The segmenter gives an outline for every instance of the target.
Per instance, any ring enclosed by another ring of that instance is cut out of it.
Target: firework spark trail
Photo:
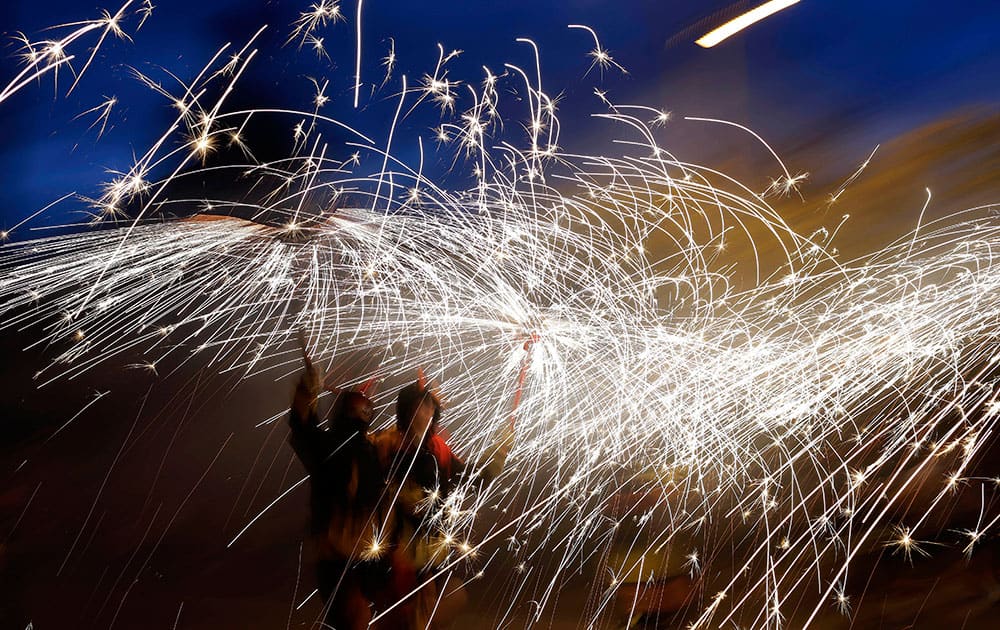
[[[140,21],[135,30],[139,29],[152,12],[153,6],[148,0],[142,2],[140,8],[127,12],[135,0],[128,0],[113,14],[103,10],[102,18],[55,26],[50,29],[76,28],[63,38],[33,42],[23,35],[19,38],[23,45],[25,51],[21,56],[24,62],[24,67],[0,92],[0,104],[25,87],[50,72],[57,76],[60,69],[64,67],[69,68],[75,76],[74,81],[67,93],[72,92],[91,65],[97,53],[109,35],[124,39],[131,39],[122,27],[122,21],[129,17],[140,16]],[[97,30],[101,33],[97,42],[90,50],[87,59],[78,72],[73,72],[70,63],[76,56],[67,53],[67,48],[84,36]]]
[[[36,378],[46,386],[127,354],[143,353],[152,365],[206,363],[224,371],[288,373],[297,367],[296,333],[304,331],[316,360],[334,364],[348,355],[365,357],[351,382],[385,374],[406,375],[425,364],[443,381],[457,450],[481,461],[506,420],[530,333],[538,335],[518,415],[518,437],[502,476],[484,489],[460,486],[428,521],[451,567],[472,555],[476,517],[495,510],[512,516],[481,537],[486,542],[503,533],[515,562],[558,576],[589,563],[628,517],[637,522],[630,561],[603,560],[613,580],[595,601],[595,620],[608,608],[618,585],[684,536],[709,536],[721,521],[742,517],[729,534],[739,552],[730,579],[702,612],[696,626],[737,618],[756,626],[779,626],[783,605],[808,587],[824,592],[810,619],[842,591],[852,556],[880,541],[879,520],[940,461],[951,462],[953,472],[925,513],[897,529],[908,554],[926,521],[994,431],[997,413],[994,369],[1000,293],[1000,228],[976,209],[932,223],[866,258],[840,264],[827,252],[828,239],[797,235],[759,193],[710,168],[680,161],[655,142],[652,127],[663,122],[661,110],[623,105],[599,116],[630,129],[629,152],[609,157],[561,152],[554,101],[542,91],[541,78],[508,64],[512,82],[527,95],[526,149],[503,137],[495,77],[489,71],[469,110],[452,116],[456,96],[443,47],[435,71],[416,86],[402,85],[385,148],[342,123],[312,112],[266,109],[225,112],[222,105],[254,55],[247,43],[229,71],[212,72],[222,50],[177,99],[181,113],[173,124],[97,204],[111,220],[131,201],[143,208],[127,227],[5,245],[0,263],[0,327],[37,331],[59,354]],[[474,187],[455,191],[395,158],[388,149],[400,113],[426,102],[446,116],[438,132],[473,164]],[[220,169],[258,177],[257,186],[277,182],[258,204],[220,199],[200,201],[272,222],[267,226],[235,218],[152,221],[156,211],[193,204],[169,195],[172,183]],[[309,128],[295,127],[295,153],[279,163],[193,168],[216,142],[256,116],[311,119]],[[362,151],[382,167],[364,175],[320,141],[324,124],[350,130],[358,140],[345,143],[345,152]],[[756,285],[736,290],[733,267],[718,256],[726,244],[742,241],[752,250]],[[302,16],[290,41],[306,42],[318,26],[337,19],[336,5],[324,1]],[[350,190],[354,203],[327,214],[312,199],[327,190]],[[534,592],[520,584],[514,592],[538,602],[535,619],[553,598],[554,578]],[[614,499],[627,491],[654,501],[615,515]],[[757,251],[765,242],[785,259],[769,269]],[[976,540],[996,525],[998,516],[980,515]],[[612,63],[591,29],[595,64]],[[691,571],[703,570],[712,550],[691,554]],[[213,103],[209,85],[218,78],[224,85]],[[782,164],[786,190],[797,181]]]

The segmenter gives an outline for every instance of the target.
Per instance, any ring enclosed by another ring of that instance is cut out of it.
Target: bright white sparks
[[[464,569],[494,552],[508,556],[511,606],[528,605],[540,615],[559,595],[545,586],[586,569],[596,575],[593,619],[607,615],[617,589],[665,572],[657,560],[673,554],[675,573],[712,582],[692,627],[779,626],[809,591],[815,598],[810,618],[826,607],[847,615],[852,605],[845,579],[856,552],[887,546],[908,559],[933,552],[910,534],[971,482],[967,469],[1000,419],[994,359],[1000,320],[1000,224],[975,209],[939,220],[862,259],[839,261],[827,230],[797,234],[764,198],[764,192],[788,194],[804,179],[784,168],[769,188],[756,191],[706,166],[688,163],[657,143],[655,129],[674,122],[668,109],[611,103],[596,118],[624,130],[615,154],[576,154],[561,150],[557,97],[543,90],[541,74],[513,66],[466,80],[450,77],[443,46],[434,70],[409,86],[402,78],[377,141],[318,112],[328,103],[325,79],[301,111],[227,110],[224,100],[253,56],[246,48],[234,57],[219,56],[176,96],[177,120],[126,172],[115,174],[92,205],[96,222],[130,220],[122,227],[10,244],[0,248],[0,329],[31,329],[58,354],[36,381],[48,386],[129,354],[143,358],[126,366],[156,376],[189,362],[249,376],[263,372],[279,376],[298,369],[297,333],[304,332],[312,355],[327,364],[356,358],[344,380],[411,374],[422,365],[442,381],[456,450],[478,460],[504,422],[529,335],[537,335],[516,424],[516,440],[501,478],[481,489],[465,481],[442,502],[428,490],[425,534],[442,556],[434,570]],[[227,143],[240,151],[237,181],[259,198],[173,198],[170,183],[207,174]],[[288,158],[264,164],[253,160],[245,127],[251,117],[281,121],[295,145]],[[289,41],[307,42],[317,29],[344,18],[336,2],[318,2],[295,22]],[[886,517],[923,487],[933,498],[907,527],[885,524]],[[434,126],[414,141],[393,136],[398,122],[417,109],[433,113]],[[988,512],[955,543],[971,555],[979,538],[995,534],[997,518]],[[450,180],[424,170],[432,137],[454,168]],[[390,542],[373,534],[358,553],[379,558]],[[619,68],[588,27],[594,40],[593,65]],[[733,122],[689,118],[676,124],[723,123],[761,137]],[[49,63],[61,63],[50,48],[33,49]],[[777,262],[761,262],[764,248],[782,253]],[[27,60],[28,77],[41,74],[40,61]],[[385,61],[387,82],[396,61],[394,47]],[[628,553],[603,553],[625,539]],[[517,96],[506,111],[500,101],[508,92]],[[242,218],[206,216],[218,208]],[[725,554],[729,570],[712,567]]]

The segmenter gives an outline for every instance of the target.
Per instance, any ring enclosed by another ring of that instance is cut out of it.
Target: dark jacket
[[[365,424],[348,418],[331,418],[329,430],[320,428],[316,414],[312,411],[304,418],[293,407],[289,419],[291,431],[289,441],[310,476],[311,532],[319,539],[321,556],[327,554],[354,558],[365,543],[357,540],[375,525],[377,506],[384,486],[383,477],[375,448],[369,440]]]

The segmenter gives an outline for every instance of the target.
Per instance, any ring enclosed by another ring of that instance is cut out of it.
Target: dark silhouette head
[[[405,434],[411,429],[411,424],[415,433],[420,434],[433,435],[440,420],[442,408],[441,401],[431,388],[423,385],[418,381],[404,387],[398,392],[396,407],[396,422],[398,429]],[[421,426],[428,422],[431,423],[429,427]]]
[[[373,416],[374,411],[372,401],[363,393],[352,391],[345,391],[339,393],[334,403],[331,413],[331,428],[340,431],[357,431],[363,433],[367,432]]]

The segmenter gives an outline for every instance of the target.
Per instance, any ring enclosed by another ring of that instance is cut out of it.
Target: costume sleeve
[[[325,432],[319,428],[316,401],[302,379],[296,388],[288,419],[290,429],[289,442],[298,457],[309,474],[314,474],[326,456],[326,440]]]
[[[480,477],[487,483],[491,482],[500,475],[505,464],[508,455],[514,443],[514,433],[512,428],[507,428],[501,434],[495,443],[491,446],[484,459],[480,464]]]
[[[496,479],[501,473],[514,442],[513,428],[507,428],[489,448],[475,466],[470,466],[456,456],[453,459],[453,475],[467,475],[474,474],[480,480],[489,483]]]
[[[289,415],[289,423],[291,431],[289,437],[289,443],[307,471],[311,475],[315,473],[324,457],[322,446],[325,441],[323,433],[315,424],[315,415],[309,414],[313,417],[302,420],[294,410]]]

